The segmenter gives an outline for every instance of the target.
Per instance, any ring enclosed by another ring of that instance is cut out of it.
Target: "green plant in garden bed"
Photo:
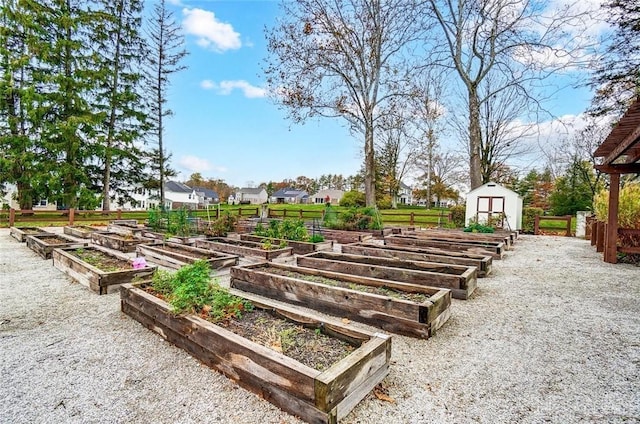
[[[294,241],[300,241],[317,242],[324,241],[324,238],[320,235],[314,235],[313,240],[309,235],[305,225],[303,221],[298,219],[284,219],[280,221],[276,220],[271,220],[266,228],[262,223],[258,223],[254,231],[255,234],[262,237],[267,237],[275,239],[282,239]]]
[[[468,226],[463,229],[464,232],[486,233],[493,233],[496,231],[493,227],[486,225],[481,224],[477,222],[473,222]]]
[[[345,211],[338,217],[338,214],[333,211],[331,207],[327,207],[323,224],[329,228],[343,230],[364,230],[368,229],[375,230],[379,230],[383,228],[383,223],[379,212],[374,208],[352,208]]]
[[[218,322],[232,317],[240,318],[245,311],[250,311],[254,308],[251,303],[231,294],[217,283],[212,283],[210,277],[210,267],[206,261],[200,260],[190,265],[184,266],[174,273],[159,270],[154,275],[152,281],[152,288],[165,297],[172,306],[175,313],[193,313],[204,315],[213,322]]]

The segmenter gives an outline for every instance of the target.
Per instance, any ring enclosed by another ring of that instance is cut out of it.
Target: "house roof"
[[[165,184],[165,191],[167,191],[179,193],[190,193],[193,191],[191,188],[184,184],[179,182],[173,181],[166,181]]]
[[[640,173],[640,98],[638,98],[629,108],[604,141],[594,152],[594,156],[603,158],[602,165],[597,165],[596,168],[606,173]]]
[[[206,197],[216,199],[214,198],[219,198],[219,197],[218,193],[214,190],[206,188],[200,187],[193,187],[193,188],[196,192],[196,193],[204,195]]]
[[[410,190],[412,190],[412,188],[403,182],[401,181],[399,186],[400,186],[401,189]]]
[[[306,191],[302,190],[298,190],[290,188],[283,188],[273,193],[272,197],[302,197],[300,198],[308,197],[308,193]]]
[[[259,194],[263,191],[265,191],[265,189],[263,188],[241,188],[238,192],[238,193],[253,194]]]

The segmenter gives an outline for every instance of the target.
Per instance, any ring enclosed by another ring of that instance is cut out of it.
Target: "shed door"
[[[477,200],[477,212],[478,222],[483,223],[487,223],[491,220],[496,227],[503,228],[504,220],[504,212],[505,198],[503,197],[479,196]]]

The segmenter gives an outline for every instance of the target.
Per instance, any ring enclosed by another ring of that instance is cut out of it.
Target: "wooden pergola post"
[[[618,216],[619,197],[620,185],[620,174],[612,173],[610,176],[610,184],[609,197],[607,227],[605,238],[604,261],[608,263],[617,263]]]

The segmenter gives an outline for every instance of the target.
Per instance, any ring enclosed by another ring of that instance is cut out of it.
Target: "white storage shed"
[[[477,219],[479,223],[486,223],[491,216],[494,221],[498,219],[497,225],[509,230],[520,230],[522,227],[522,216],[523,200],[517,193],[493,182],[489,182],[469,192],[466,197],[466,212],[465,221],[467,225],[471,219]]]

